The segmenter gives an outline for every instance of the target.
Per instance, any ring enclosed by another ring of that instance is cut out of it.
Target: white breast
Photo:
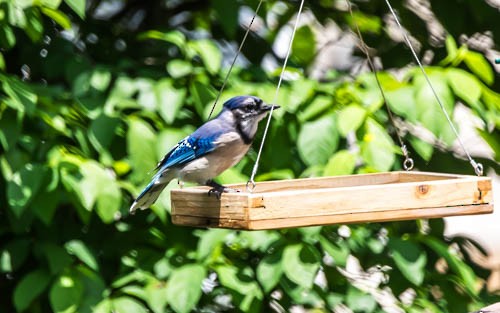
[[[238,163],[248,151],[250,146],[243,143],[239,135],[235,132],[231,132],[223,135],[215,142],[217,149],[205,156],[192,161],[183,166],[179,171],[179,178],[182,180],[195,182],[199,184],[205,184],[207,180],[213,179],[227,169]]]

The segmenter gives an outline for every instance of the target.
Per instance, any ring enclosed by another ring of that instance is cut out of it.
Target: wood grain
[[[259,183],[253,193],[244,192],[223,194],[220,200],[208,196],[208,187],[197,187],[171,190],[172,208],[172,219],[175,224],[205,227],[218,227],[242,229],[265,229],[306,226],[340,223],[368,222],[440,217],[454,215],[477,214],[491,213],[493,209],[493,192],[490,178],[484,177],[421,172],[392,172],[383,173],[276,181]],[[244,185],[231,185],[232,188],[244,188]]]

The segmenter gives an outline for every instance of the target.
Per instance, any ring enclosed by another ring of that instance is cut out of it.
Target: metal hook
[[[403,163],[403,167],[406,171],[410,171],[412,170],[414,166],[414,162],[412,158],[408,157],[407,156]]]
[[[252,193],[256,186],[256,184],[253,180],[252,178],[251,180],[247,181],[246,186],[247,192]],[[251,183],[251,188],[250,186]]]
[[[473,160],[470,161],[470,162],[473,167],[475,172],[477,176],[483,176],[483,173],[484,169],[482,164],[480,163],[478,163]]]

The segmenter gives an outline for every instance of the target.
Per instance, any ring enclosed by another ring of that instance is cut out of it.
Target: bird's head
[[[256,123],[263,119],[269,110],[270,111],[273,107],[273,105],[268,105],[261,99],[257,97],[253,96],[238,96],[230,99],[224,103],[224,108],[231,111],[237,120],[246,121],[251,121]],[[274,109],[280,108],[278,105],[274,105]]]
[[[262,120],[270,110],[279,108],[279,105],[268,105],[260,98],[253,96],[238,96],[230,99],[224,103],[224,110],[231,112],[237,127],[250,140],[252,140],[257,130],[258,122]]]

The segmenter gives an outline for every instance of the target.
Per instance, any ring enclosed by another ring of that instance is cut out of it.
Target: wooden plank
[[[175,224],[208,227],[220,227],[240,229],[263,229],[330,224],[440,217],[452,215],[479,214],[487,213],[493,211],[491,178],[484,177],[420,172],[393,172],[384,173],[290,180],[258,183],[255,193],[240,192],[223,194],[220,200],[208,196],[208,187],[197,187],[172,190],[172,219]],[[244,188],[244,184],[230,186]]]
[[[246,229],[253,230],[275,229],[295,227],[314,226],[322,225],[360,223],[381,222],[437,218],[449,216],[465,215],[488,214],[493,212],[493,205],[489,204],[482,204],[480,205],[458,206],[425,208],[393,210],[385,211],[380,211],[375,215],[368,212],[339,214],[323,216],[319,219],[315,217],[282,218],[280,219],[262,220],[250,221],[248,225],[244,225]],[[221,227],[225,228],[230,225],[227,225],[221,220]]]
[[[491,201],[491,193],[486,193],[479,200],[478,185],[476,180],[464,179],[457,179],[450,182],[443,180],[438,180],[425,182],[405,183],[383,185],[348,187],[314,190],[301,190],[277,192],[270,192],[263,195],[253,195],[249,197],[256,197],[260,200],[257,207],[253,207],[249,212],[249,219],[253,220],[279,218],[285,216],[291,217],[308,216],[320,216],[332,214],[342,214],[352,212],[372,212],[375,216],[378,211],[389,210],[397,210],[402,208],[436,207],[477,204],[487,203]]]

